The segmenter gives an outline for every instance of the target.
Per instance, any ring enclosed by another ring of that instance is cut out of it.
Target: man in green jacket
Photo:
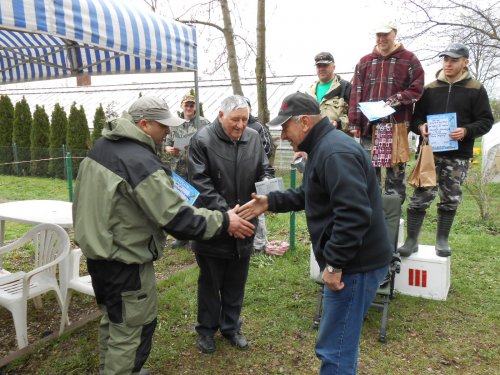
[[[78,175],[73,206],[73,218],[75,233],[75,240],[87,258],[87,264],[98,304],[103,314],[99,328],[100,374],[149,374],[142,367],[150,353],[153,334],[157,323],[157,301],[155,277],[153,262],[161,256],[165,244],[166,232],[182,239],[208,239],[226,232],[237,238],[244,238],[253,234],[254,226],[238,217],[232,210],[225,212],[196,208],[183,201],[174,189],[171,173],[156,155],[157,146],[161,146],[171,127],[179,126],[185,121],[171,114],[167,105],[162,99],[146,96],[138,99],[122,117],[108,124],[87,157],[82,162]]]
[[[183,150],[173,146],[176,146],[176,139],[184,138],[185,139],[191,137],[203,126],[210,124],[210,121],[200,116],[198,123],[196,119],[196,105],[195,96],[188,94],[183,97],[181,104],[182,112],[181,116],[185,121],[181,126],[175,127],[167,137],[165,148],[170,169],[184,179],[188,181],[187,171],[188,147],[187,144]],[[176,239],[172,244],[172,248],[186,247],[189,241]]]

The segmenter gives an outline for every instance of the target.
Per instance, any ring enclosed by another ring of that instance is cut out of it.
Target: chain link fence
[[[14,144],[10,146],[0,146],[0,175],[6,175],[40,177],[58,178],[66,180],[68,175],[75,178],[81,161],[87,154],[89,150],[68,150],[64,145],[59,148],[37,148],[19,147]],[[68,158],[71,158],[72,164],[71,170],[68,174]]]

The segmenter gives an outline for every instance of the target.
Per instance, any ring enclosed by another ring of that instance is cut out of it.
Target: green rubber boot
[[[436,244],[435,246],[436,254],[441,257],[447,257],[451,256],[451,250],[448,243],[449,235],[454,219],[456,211],[446,211],[438,209],[438,217],[436,239]]]
[[[404,244],[398,248],[399,255],[403,257],[407,257],[414,253],[418,251],[418,239],[421,227],[426,214],[425,210],[423,211],[415,210],[408,208],[407,211],[407,236]]]

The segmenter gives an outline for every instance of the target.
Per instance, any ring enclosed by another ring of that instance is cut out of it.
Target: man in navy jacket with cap
[[[363,320],[381,282],[387,273],[392,254],[384,219],[381,195],[375,172],[368,155],[354,139],[332,127],[328,118],[321,115],[317,101],[309,95],[297,92],[286,97],[276,118],[270,122],[270,126],[281,127],[281,140],[288,140],[295,151],[304,151],[308,153],[308,160],[305,167],[303,182],[300,187],[282,192],[272,192],[268,195],[253,195],[253,200],[241,207],[238,214],[244,218],[251,218],[265,211],[282,212],[305,210],[307,223],[316,259],[323,270],[322,276],[325,286],[323,313],[315,352],[321,361],[320,374],[333,374],[356,373],[358,350]]]

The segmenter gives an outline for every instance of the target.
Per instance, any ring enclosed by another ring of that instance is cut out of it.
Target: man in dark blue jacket
[[[327,117],[322,117],[317,101],[309,95],[297,92],[285,98],[277,117],[270,122],[270,126],[281,127],[281,139],[289,141],[295,151],[306,151],[308,155],[302,185],[296,189],[290,189],[284,192],[272,192],[268,195],[253,195],[253,200],[240,208],[238,214],[245,218],[251,218],[265,211],[282,212],[305,210],[307,223],[316,259],[323,270],[322,276],[325,286],[323,313],[315,352],[322,362],[320,374],[356,373],[359,343],[363,319],[381,282],[387,273],[392,254],[384,219],[381,195],[375,172],[368,155],[354,139],[332,127]]]

